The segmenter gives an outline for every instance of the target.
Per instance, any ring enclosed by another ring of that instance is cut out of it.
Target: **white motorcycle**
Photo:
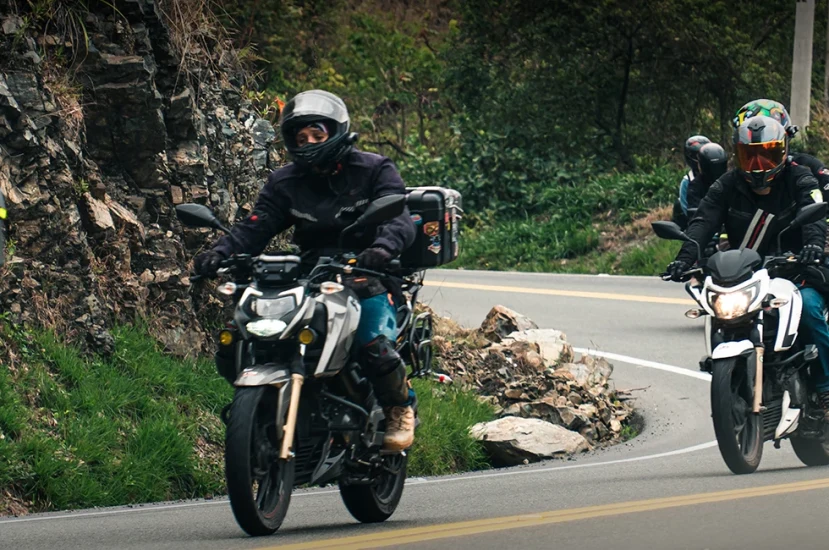
[[[807,372],[810,367],[819,368],[817,348],[813,345],[805,345],[797,338],[803,302],[800,291],[788,278],[804,269],[791,253],[763,258],[751,248],[714,253],[703,266],[684,273],[687,291],[701,307],[689,310],[685,316],[694,319],[705,316],[706,357],[700,362],[701,369],[712,374],[711,391],[712,419],[720,452],[729,469],[736,474],[752,473],[760,465],[764,441],[773,441],[777,449],[782,439],[789,438],[798,458],[808,466],[829,465],[829,448],[824,427],[823,411]],[[778,235],[778,252],[781,234],[826,217],[827,203],[819,203],[803,208],[789,226]],[[653,222],[653,230],[660,238],[693,242],[674,222]]]

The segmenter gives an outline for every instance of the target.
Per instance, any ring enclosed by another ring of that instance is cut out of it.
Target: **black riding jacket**
[[[789,163],[775,179],[768,195],[759,195],[753,192],[737,170],[728,171],[712,185],[699,205],[697,215],[689,224],[685,234],[698,243],[707,243],[724,224],[731,248],[752,248],[762,255],[775,254],[777,235],[792,221],[797,211],[807,205],[822,200],[817,181],[808,168]],[[811,244],[823,247],[826,237],[827,226],[825,220],[803,226],[800,230],[792,230],[785,233],[781,242],[783,251],[798,252],[804,245]],[[676,259],[692,264],[697,258],[696,246],[692,243],[685,242]]]
[[[803,153],[794,153],[791,157],[791,164],[800,165],[809,168],[813,175],[818,180],[818,184],[824,196],[824,201],[829,202],[829,171],[821,161],[814,156]]]
[[[295,244],[299,246],[304,266],[312,266],[321,255],[336,253],[340,232],[362,214],[372,200],[388,195],[405,193],[405,185],[392,161],[381,155],[354,150],[344,159],[338,172],[331,176],[316,176],[300,169],[292,163],[272,172],[259,195],[253,211],[248,217],[232,226],[231,237],[224,236],[215,244],[214,249],[227,257],[234,253],[260,254],[275,235],[291,227],[295,227],[293,238]],[[415,228],[407,208],[400,216],[378,225],[369,226],[345,237],[342,251],[360,252],[368,247],[382,247],[396,257],[414,242]]]

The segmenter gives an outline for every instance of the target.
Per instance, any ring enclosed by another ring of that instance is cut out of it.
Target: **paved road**
[[[355,524],[333,490],[316,490],[297,493],[282,530],[272,538],[252,539],[242,536],[225,501],[192,502],[35,516],[0,522],[0,548],[30,549],[39,548],[372,548],[376,547],[431,548],[489,548],[676,549],[777,548],[784,545],[807,549],[827,548],[824,511],[829,494],[829,468],[802,468],[787,443],[778,451],[767,445],[761,470],[750,476],[732,476],[724,466],[714,445],[708,410],[708,383],[695,369],[702,350],[701,322],[686,320],[682,314],[690,305],[680,286],[648,278],[485,273],[466,271],[433,271],[423,299],[466,325],[478,324],[496,302],[530,315],[541,327],[562,329],[574,345],[616,354],[614,378],[618,387],[645,387],[638,402],[647,424],[644,433],[632,442],[570,461],[555,461],[529,467],[448,477],[410,480],[397,514],[385,524],[372,526]]]

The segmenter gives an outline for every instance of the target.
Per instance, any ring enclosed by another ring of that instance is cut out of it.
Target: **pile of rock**
[[[511,464],[570,454],[586,450],[594,446],[610,444],[621,440],[624,426],[632,419],[633,409],[623,396],[618,396],[611,382],[612,365],[602,358],[586,355],[577,360],[564,334],[557,330],[539,329],[532,320],[502,306],[496,306],[490,312],[480,328],[474,331],[464,331],[447,325],[445,321],[438,323],[434,341],[438,349],[439,367],[464,387],[476,391],[484,401],[492,403],[501,419],[473,427],[473,434],[483,442],[497,462]]]

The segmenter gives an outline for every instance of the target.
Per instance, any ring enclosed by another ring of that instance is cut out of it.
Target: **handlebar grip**
[[[389,262],[388,267],[394,269],[399,269],[401,266],[401,261],[398,259],[394,259]]]
[[[672,277],[670,273],[666,272],[661,274],[660,273],[660,278],[664,281],[671,281],[672,279]]]

